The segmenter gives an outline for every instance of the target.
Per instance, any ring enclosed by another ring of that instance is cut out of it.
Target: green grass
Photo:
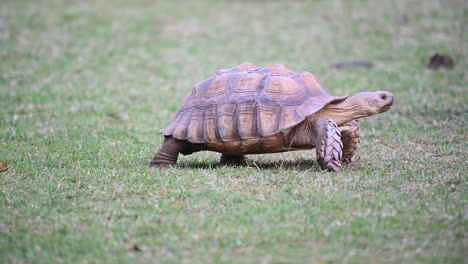
[[[49,0],[28,1],[4,0],[0,3],[0,159],[9,163],[11,170],[0,174],[0,263],[89,263],[102,262],[185,263],[234,262],[257,263],[462,263],[467,261],[468,157],[468,101],[467,42],[468,6],[465,1],[189,1],[71,1]],[[178,166],[164,170],[148,168],[148,163],[163,141],[159,130],[170,123],[183,99],[194,84],[208,77],[218,69],[231,67],[246,61],[261,65],[281,63],[294,70],[307,70],[317,75],[335,96],[369,90],[389,90],[395,94],[395,106],[388,113],[361,120],[362,142],[356,162],[338,175],[317,170],[314,151],[249,156],[250,167],[217,167],[219,154],[206,152],[180,157]],[[430,71],[424,65],[435,52],[451,55],[457,64],[453,70]],[[337,70],[329,67],[333,62],[362,58],[374,62],[375,68]]]

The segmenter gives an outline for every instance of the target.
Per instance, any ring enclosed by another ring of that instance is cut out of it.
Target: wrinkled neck
[[[337,104],[330,104],[318,112],[313,118],[330,118],[334,120],[339,126],[344,124],[350,121],[365,117],[369,115],[357,101],[354,97],[350,97],[345,100]]]

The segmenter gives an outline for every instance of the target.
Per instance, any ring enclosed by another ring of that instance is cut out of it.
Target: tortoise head
[[[350,121],[384,112],[390,109],[390,108],[393,103],[393,94],[386,91],[378,91],[374,92],[362,92],[343,100],[339,100],[328,105],[314,116],[314,118],[323,117],[332,118],[338,125],[342,125]]]
[[[389,92],[385,91],[377,91],[375,92],[362,92],[355,95],[349,98],[350,103],[355,107],[361,108],[361,110],[364,110],[368,116],[377,114],[382,113],[390,109],[393,103],[393,94]]]

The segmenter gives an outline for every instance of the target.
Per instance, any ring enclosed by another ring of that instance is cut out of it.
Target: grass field
[[[0,263],[225,263],[466,263],[468,246],[468,135],[468,56],[468,4],[464,0],[390,1],[122,1],[1,0],[0,5],[0,160],[9,163],[10,170],[0,174]],[[332,95],[344,95],[369,90],[387,90],[395,93],[395,105],[388,113],[361,120],[361,143],[356,162],[338,174],[320,171],[315,162],[315,151],[249,156],[249,167],[218,167],[219,154],[206,152],[180,157],[178,166],[163,170],[149,168],[148,163],[164,139],[157,132],[169,123],[192,86],[222,68],[227,68],[245,61],[261,65],[281,63],[296,71],[307,70],[319,77]],[[455,59],[455,68],[430,71],[425,65],[434,53],[446,54]],[[328,67],[331,63],[356,59],[374,62],[373,69],[336,69]]]

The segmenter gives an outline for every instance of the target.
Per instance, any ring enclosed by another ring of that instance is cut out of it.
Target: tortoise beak
[[[379,94],[380,98],[383,102],[382,103],[382,111],[380,112],[384,112],[390,109],[393,103],[394,96],[393,95],[391,92],[384,91],[380,91]]]

